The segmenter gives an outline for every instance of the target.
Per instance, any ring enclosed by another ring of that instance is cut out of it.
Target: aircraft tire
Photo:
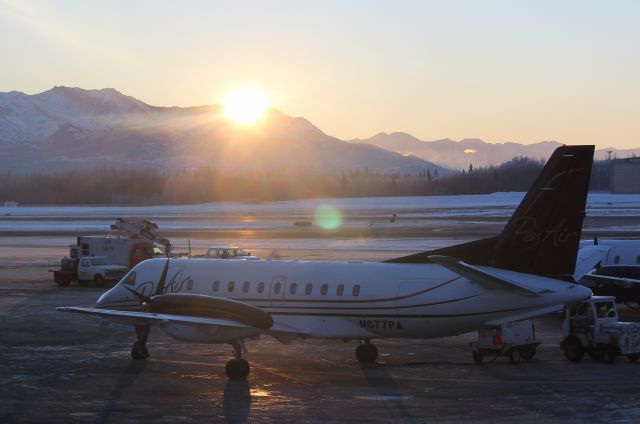
[[[378,351],[376,346],[370,343],[360,344],[356,349],[355,354],[358,361],[363,364],[376,362],[375,361],[378,355]]]
[[[131,350],[131,355],[134,360],[145,360],[150,356],[149,353],[148,349],[145,345],[141,345],[137,342],[135,342]]]
[[[225,367],[225,372],[228,378],[232,380],[245,380],[248,376],[250,372],[250,364],[244,359],[233,359],[228,361]]]
[[[584,350],[581,340],[574,336],[570,336],[565,339],[564,344],[564,349],[565,355],[568,360],[572,362],[579,362],[583,359],[584,355]]]

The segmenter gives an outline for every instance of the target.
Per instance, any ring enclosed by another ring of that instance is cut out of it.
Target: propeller
[[[164,288],[169,266],[169,259],[167,259],[163,268],[156,290],[155,295],[160,295],[164,293]],[[126,289],[131,292],[142,305],[147,307],[151,305],[152,298],[141,293],[135,290],[125,286],[122,286]]]
[[[163,294],[164,290],[165,283],[168,271],[170,259],[168,258],[167,258],[160,278],[158,282],[158,286],[157,286],[155,295],[159,295]]]

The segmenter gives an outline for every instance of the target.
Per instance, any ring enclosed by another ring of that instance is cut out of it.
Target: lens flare
[[[268,105],[268,101],[265,95],[259,90],[252,88],[245,88],[235,92],[228,97],[224,104],[225,112],[226,116],[238,124],[253,124],[260,120],[264,114]]]
[[[342,221],[342,217],[341,213],[338,209],[333,206],[329,205],[320,205],[315,211],[314,215],[315,221],[317,225],[324,229],[336,229],[341,227]]]

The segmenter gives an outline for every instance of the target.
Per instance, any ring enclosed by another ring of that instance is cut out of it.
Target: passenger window
[[[193,289],[193,281],[192,279],[188,279],[187,284],[187,290],[190,291]]]
[[[355,285],[352,290],[352,293],[354,297],[355,297],[359,296],[360,292],[360,285]]]
[[[337,296],[342,296],[344,291],[344,286],[343,284],[339,284],[336,291]]]
[[[620,257],[619,256],[615,256],[614,259],[614,264],[619,264],[620,260]]]
[[[243,284],[242,292],[246,293],[248,292],[250,287],[250,283],[249,281],[245,281]]]
[[[327,284],[323,284],[321,287],[321,293],[322,295],[326,295],[328,291],[328,286]]]
[[[310,283],[308,283],[305,288],[305,293],[306,295],[310,295],[312,292],[312,284]]]
[[[273,290],[275,294],[279,294],[281,289],[281,284],[282,283],[278,282],[274,285],[274,290]]]
[[[264,292],[264,288],[265,284],[264,282],[259,282],[257,287],[257,291],[258,293],[262,293]]]
[[[217,280],[213,282],[212,287],[212,291],[217,292],[219,290],[220,282]]]
[[[136,274],[135,272],[131,272],[123,281],[123,284],[128,285],[135,285],[136,279]]]
[[[228,284],[228,292],[233,292],[235,287],[235,283],[234,281],[230,281]]]
[[[297,289],[297,283],[292,283],[289,288],[289,291],[292,295],[296,293]]]

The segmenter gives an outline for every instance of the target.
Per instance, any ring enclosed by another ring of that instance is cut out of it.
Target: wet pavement
[[[151,358],[144,362],[131,361],[129,351],[135,335],[101,328],[98,319],[57,312],[54,307],[64,305],[91,306],[102,290],[91,288],[60,288],[47,281],[16,282],[3,282],[0,287],[0,422],[192,422],[299,422],[384,422],[439,423],[480,422],[505,423],[520,422],[623,423],[640,421],[640,399],[637,388],[640,366],[619,358],[615,364],[597,363],[587,359],[579,364],[568,363],[559,349],[560,317],[552,316],[537,320],[537,334],[543,341],[534,360],[513,365],[505,357],[479,366],[473,364],[468,342],[474,339],[474,334],[433,340],[386,340],[377,342],[381,354],[376,365],[363,367],[354,359],[355,342],[304,340],[285,346],[269,338],[247,342],[252,370],[248,382],[228,382],[223,367],[232,354],[229,346],[184,343],[170,339],[160,331],[152,331],[149,343]],[[640,321],[640,315],[626,309],[626,318]]]

